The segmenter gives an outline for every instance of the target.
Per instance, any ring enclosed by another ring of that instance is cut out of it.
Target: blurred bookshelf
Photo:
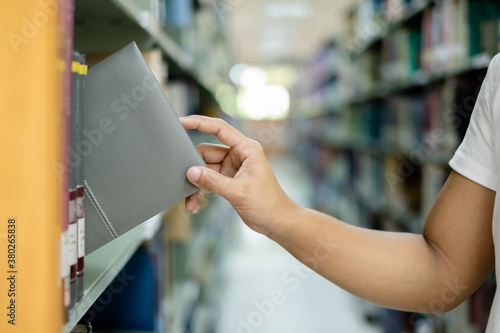
[[[75,49],[86,54],[99,54],[112,53],[125,45],[132,40],[136,41],[140,48],[146,50],[153,48],[162,49],[163,55],[169,66],[170,74],[190,81],[214,97],[217,86],[225,81],[229,67],[233,62],[231,56],[232,52],[228,45],[224,20],[220,13],[216,3],[204,2],[195,6],[196,1],[189,1],[192,5],[186,9],[193,12],[184,14],[187,18],[182,22],[171,22],[166,16],[164,7],[171,1],[133,0],[75,0]]]
[[[384,230],[422,233],[425,219],[451,170],[448,163],[464,136],[477,95],[490,61],[499,52],[500,2],[491,0],[396,1],[374,0],[363,0],[345,14],[346,33],[327,43],[300,69],[300,80],[291,89],[291,124],[294,134],[294,151],[303,162],[315,189],[314,204],[315,208],[356,225]],[[484,331],[495,287],[494,279],[490,278],[472,297],[456,309],[441,315],[422,315],[382,309],[379,318],[386,332],[461,332]]]

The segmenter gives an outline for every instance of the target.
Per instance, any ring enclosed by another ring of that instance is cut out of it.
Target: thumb
[[[190,167],[187,172],[187,179],[192,183],[198,187],[206,190],[220,195],[226,198],[229,193],[230,189],[229,183],[231,179],[215,171],[208,168],[200,167]]]

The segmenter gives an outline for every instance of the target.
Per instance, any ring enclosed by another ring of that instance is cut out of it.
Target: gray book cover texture
[[[204,162],[185,131],[135,43],[131,43],[101,62],[89,69],[85,84],[84,99],[84,129],[80,149],[84,158],[85,211],[86,227],[85,250],[87,254],[93,251],[155,215],[165,210],[198,189],[186,180],[186,170],[192,166],[205,166]]]

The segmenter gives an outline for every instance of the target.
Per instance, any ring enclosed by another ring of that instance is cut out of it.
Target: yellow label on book
[[[79,63],[75,61],[73,61],[72,64],[72,72],[74,72],[79,73],[80,69],[80,63]]]
[[[80,67],[80,69],[79,74],[82,75],[87,75],[88,67],[89,66],[85,65],[81,64]]]

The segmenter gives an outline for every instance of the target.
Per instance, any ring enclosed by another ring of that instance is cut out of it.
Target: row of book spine
[[[434,6],[426,9],[423,14],[422,25],[422,52],[421,57],[422,69],[428,71],[434,71],[453,66],[458,66],[470,58],[481,54],[494,55],[499,52],[500,2],[493,0],[446,0],[437,2]]]
[[[87,69],[84,55],[74,51],[69,68],[71,72],[70,88],[70,112],[68,149],[67,172],[68,207],[66,218],[67,222],[63,227],[62,235],[61,266],[64,291],[64,304],[66,309],[70,309],[83,297],[84,289],[84,282],[83,278],[84,272],[85,240],[85,219],[84,206],[85,188],[84,181],[82,145],[83,135],[83,94]]]
[[[301,86],[296,88],[302,98],[308,100],[300,113],[313,114],[339,109],[344,105],[365,96],[372,96],[382,89],[425,83],[428,79],[450,72],[458,71],[471,67],[485,66],[492,57],[500,51],[500,2],[493,0],[446,0],[433,2],[407,1],[393,8],[387,1],[367,0],[359,4],[359,9],[350,20],[355,22],[351,29],[362,35],[357,39],[351,36],[334,43],[328,43],[309,64],[303,78]],[[416,3],[423,3],[422,8],[412,19],[405,21],[396,28],[390,28],[393,23],[387,14],[395,8],[403,8],[402,12],[409,11],[416,7]],[[382,30],[380,43],[375,43],[352,59],[344,51],[354,46],[355,53],[361,50],[356,43],[359,39],[369,41],[374,26]]]

